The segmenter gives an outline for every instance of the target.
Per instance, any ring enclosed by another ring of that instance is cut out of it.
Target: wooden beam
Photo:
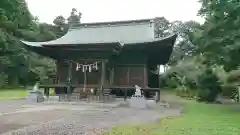
[[[56,57],[62,58],[60,57],[64,58],[68,57],[73,58],[88,59],[87,58],[97,59],[101,59],[106,58],[115,54],[111,52],[86,52],[82,51],[84,52],[80,51],[82,52],[74,51],[61,51],[61,53]],[[54,55],[53,53],[52,55]]]
[[[146,65],[144,64],[116,64],[114,65],[119,67],[126,66],[135,66],[142,67]]]
[[[68,48],[62,48],[58,50],[62,50],[67,51],[65,50],[70,51],[95,51],[99,52],[100,51],[104,51],[109,52],[107,51],[114,52],[119,52],[117,51],[112,49],[100,48],[70,48],[72,49]]]
[[[114,55],[118,54],[118,52],[114,52],[113,50],[105,51],[95,51],[79,50],[69,50],[57,49],[45,48],[41,48],[32,50],[35,51],[35,52],[44,56],[50,57],[56,60],[58,59],[71,58],[79,58],[83,59],[84,58],[88,58],[101,59]]]

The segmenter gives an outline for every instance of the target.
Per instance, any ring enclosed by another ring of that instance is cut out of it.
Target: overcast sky
[[[197,12],[201,6],[197,1],[199,0],[26,0],[29,8],[31,12],[34,16],[39,16],[40,22],[44,22],[51,23],[55,17],[59,15],[63,15],[64,17],[68,17],[72,8],[78,9],[78,11],[82,12],[82,23],[91,22],[115,21],[122,20],[129,20],[149,18],[159,17],[163,16],[167,18],[167,19],[171,21],[176,20],[188,21],[189,20],[195,20],[199,22],[203,22],[203,19],[197,16]]]

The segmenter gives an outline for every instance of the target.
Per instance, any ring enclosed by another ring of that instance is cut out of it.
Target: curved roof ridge
[[[92,27],[107,26],[113,26],[126,25],[137,24],[146,23],[153,22],[154,18],[150,18],[146,19],[140,19],[128,20],[112,21],[98,22],[82,23],[78,24],[74,24],[69,28],[72,29],[73,29],[85,27]]]

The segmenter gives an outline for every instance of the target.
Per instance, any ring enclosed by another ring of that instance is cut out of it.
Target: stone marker
[[[43,102],[44,100],[44,98],[42,92],[39,91],[39,85],[40,84],[36,83],[33,88],[29,93],[27,97],[28,102],[29,101],[38,102]]]
[[[128,103],[130,104],[128,105],[132,108],[141,109],[147,108],[147,101],[143,95],[141,95],[141,87],[140,87],[136,85],[135,84],[136,91],[135,93],[131,98]]]

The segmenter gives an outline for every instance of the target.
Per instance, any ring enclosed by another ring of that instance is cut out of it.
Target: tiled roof
[[[89,23],[75,25],[71,28],[69,30],[64,36],[55,40],[50,41],[46,42],[33,42],[21,41],[25,44],[29,46],[38,46],[40,47],[44,45],[57,45],[78,44],[89,44],[110,43],[114,43],[119,42],[121,45],[138,43],[151,42],[162,40],[163,39],[158,39],[154,38],[154,26],[152,23],[152,19],[142,19],[140,20],[135,20],[123,21],[111,22]]]

